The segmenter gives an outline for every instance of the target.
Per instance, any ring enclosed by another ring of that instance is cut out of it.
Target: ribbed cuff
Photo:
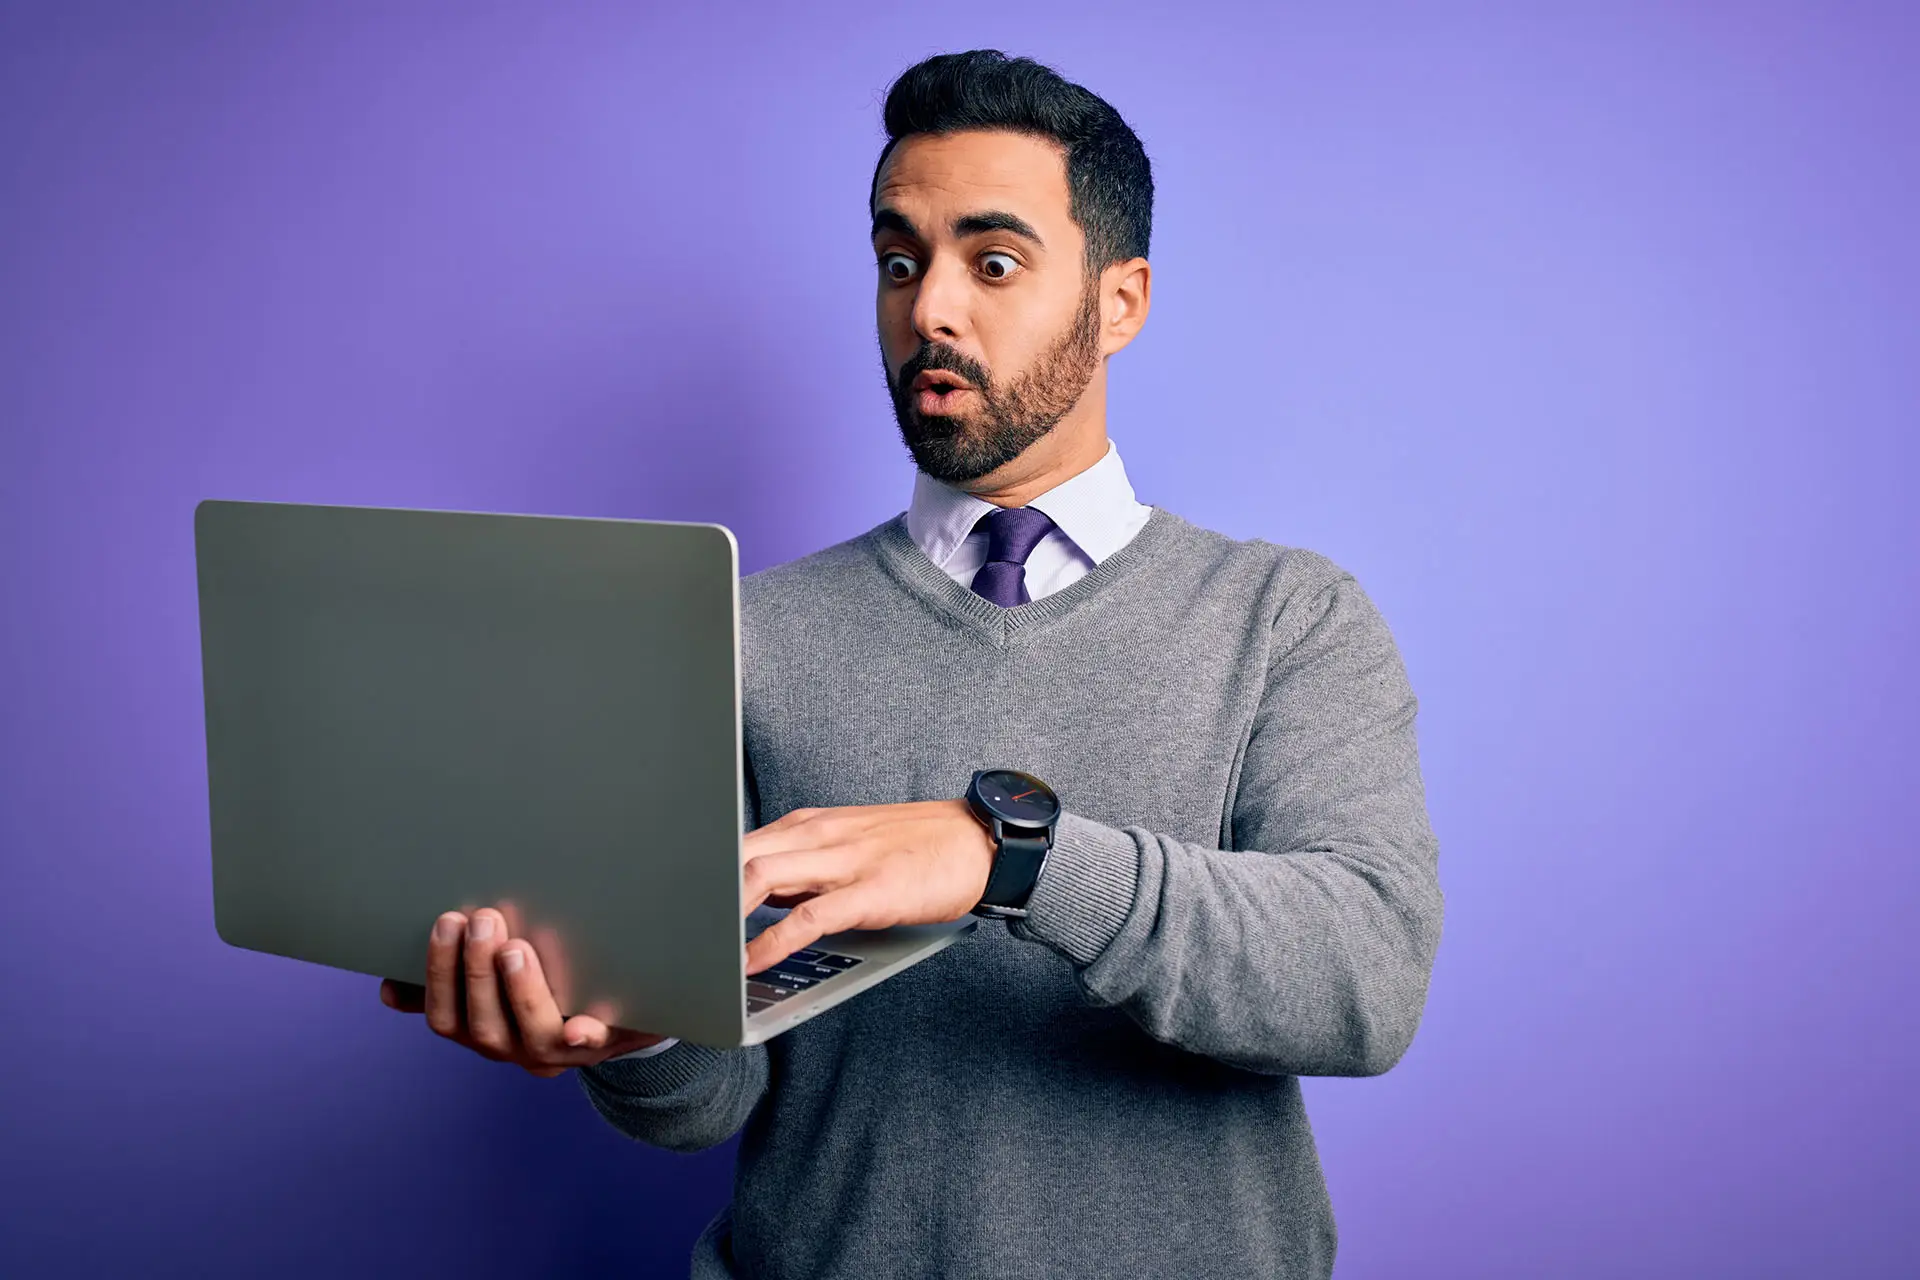
[[[632,1051],[626,1054],[620,1055],[606,1061],[635,1060],[659,1055],[668,1051],[681,1041],[676,1037],[668,1037],[650,1046]]]
[[[610,1093],[639,1097],[658,1098],[677,1092],[705,1076],[719,1065],[726,1051],[682,1041],[662,1053],[648,1057],[610,1059],[595,1066],[580,1068],[581,1074]]]
[[[1133,907],[1138,880],[1139,850],[1132,837],[1118,829],[1063,811],[1045,867],[1027,903],[1027,917],[1008,921],[1009,932],[1016,937],[1044,942],[1083,967],[1094,962],[1117,935]]]

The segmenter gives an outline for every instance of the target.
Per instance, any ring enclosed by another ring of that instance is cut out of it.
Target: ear
[[[1151,285],[1151,267],[1145,258],[1138,257],[1110,265],[1103,270],[1101,285],[1101,354],[1111,355],[1128,345],[1144,324],[1149,310]]]

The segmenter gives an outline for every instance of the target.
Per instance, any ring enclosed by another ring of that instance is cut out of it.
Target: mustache
[[[942,344],[924,343],[901,367],[894,380],[894,390],[897,398],[904,399],[909,393],[910,384],[920,373],[933,370],[941,370],[955,373],[984,394],[990,386],[990,376],[984,365],[956,350]]]

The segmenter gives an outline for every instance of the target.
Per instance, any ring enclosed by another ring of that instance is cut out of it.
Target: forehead
[[[1051,139],[997,130],[910,136],[894,147],[877,177],[874,208],[894,208],[928,231],[932,228],[914,212],[961,213],[992,208],[1018,214],[1043,231],[1042,223],[1057,230],[1071,223],[1065,148]]]

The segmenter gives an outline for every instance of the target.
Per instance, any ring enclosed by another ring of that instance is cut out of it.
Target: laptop
[[[369,975],[424,984],[429,931],[440,913],[495,905],[535,948],[563,1013],[593,1012],[613,1024],[726,1049],[762,1042],[935,954],[977,926],[977,919],[836,934],[749,980],[744,943],[785,912],[743,908],[742,843],[746,801],[742,743],[737,541],[722,524],[207,500],[195,512],[215,928],[229,945]]]

